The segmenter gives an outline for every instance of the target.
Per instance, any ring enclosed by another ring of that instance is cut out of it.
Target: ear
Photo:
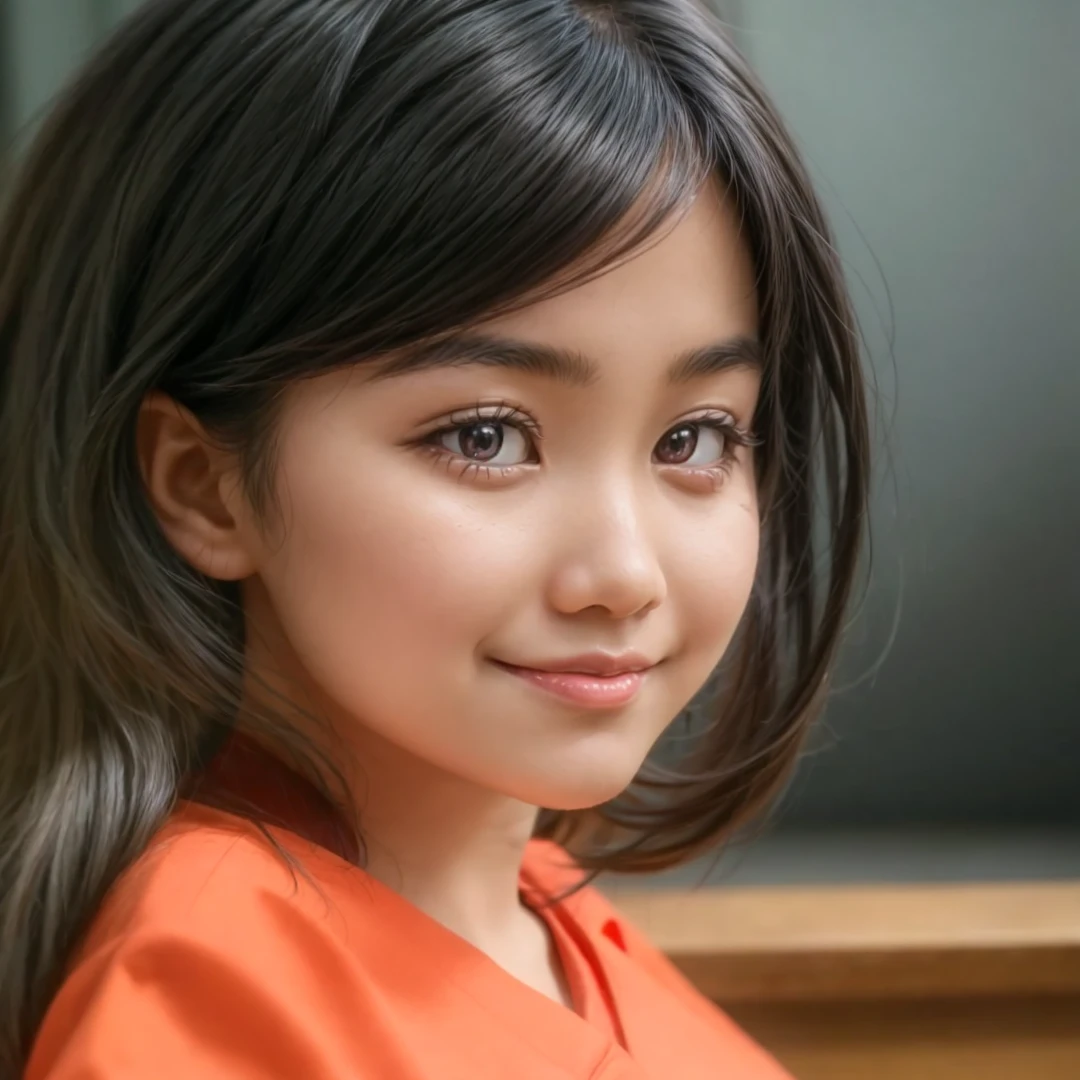
[[[216,446],[194,415],[163,393],[151,392],[142,402],[137,428],[137,454],[145,488],[161,528],[177,552],[195,569],[216,580],[241,580],[256,572],[255,536],[250,509],[240,482],[240,471],[235,456]]]

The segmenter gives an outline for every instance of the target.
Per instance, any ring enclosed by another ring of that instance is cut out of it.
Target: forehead
[[[684,214],[667,225],[631,256],[589,281],[482,324],[482,331],[570,349],[600,361],[633,355],[667,359],[716,340],[757,336],[758,318],[754,267],[734,206],[712,185],[704,189]]]

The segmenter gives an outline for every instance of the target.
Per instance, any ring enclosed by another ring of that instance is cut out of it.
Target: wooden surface
[[[728,1006],[728,1013],[762,1045],[767,1047],[798,1080],[1078,1080],[1080,1076],[1080,995],[1031,998],[987,998],[955,1000],[901,1001]]]
[[[727,1003],[1011,995],[1080,994],[1080,882],[1047,883],[966,885],[672,890],[609,890],[613,900],[709,997]]]
[[[797,1080],[1080,1080],[1080,882],[1020,884],[852,887],[607,890],[616,904],[698,986],[786,1066]]]

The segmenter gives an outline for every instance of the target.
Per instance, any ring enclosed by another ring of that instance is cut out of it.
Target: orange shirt
[[[123,877],[100,912],[39,1032],[26,1080],[623,1080],[785,1080],[783,1069],[699,994],[591,887],[547,908],[537,902],[565,888],[577,875],[561,848],[542,840],[530,843],[521,874],[521,895],[548,923],[565,968],[575,1007],[568,1009],[513,978],[477,949],[332,851],[283,828],[269,831],[303,869],[293,872],[257,826],[225,812],[185,802],[136,865]]]

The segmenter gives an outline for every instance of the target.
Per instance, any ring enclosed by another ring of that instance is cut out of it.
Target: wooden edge
[[[1080,882],[1014,884],[910,886],[625,891],[609,890],[616,907],[648,936],[704,994],[721,1002],[818,1001],[850,999],[1069,994],[1080,993]]]

